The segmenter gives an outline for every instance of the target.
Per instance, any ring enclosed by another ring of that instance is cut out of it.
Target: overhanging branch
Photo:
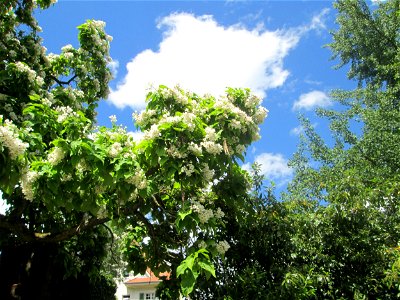
[[[11,220],[6,216],[0,214],[0,229],[4,229],[14,234],[21,239],[26,242],[54,243],[61,242],[81,233],[86,230],[94,227],[98,225],[103,224],[110,220],[109,218],[92,218],[88,219],[84,216],[79,224],[62,231],[56,233],[46,232],[48,233],[38,232],[33,232],[28,229],[22,219],[15,220]]]

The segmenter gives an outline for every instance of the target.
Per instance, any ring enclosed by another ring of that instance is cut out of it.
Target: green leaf
[[[200,260],[198,263],[199,266],[204,270],[208,273],[212,275],[214,278],[216,277],[215,270],[214,266],[210,260]]]
[[[181,282],[181,287],[183,295],[186,296],[190,294],[193,290],[196,282],[196,279],[193,273],[194,272],[192,272],[188,270],[182,277]]]

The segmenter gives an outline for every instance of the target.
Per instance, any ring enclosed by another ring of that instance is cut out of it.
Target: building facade
[[[126,277],[123,281],[118,283],[117,287],[116,300],[152,300],[159,299],[156,296],[156,289],[158,285],[162,280],[156,276],[154,274],[150,269],[147,269],[145,274],[134,275]],[[168,279],[169,273],[161,273],[160,276],[166,276]]]

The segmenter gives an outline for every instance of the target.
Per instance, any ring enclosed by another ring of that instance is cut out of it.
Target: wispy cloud
[[[292,169],[288,167],[288,163],[287,159],[285,159],[283,155],[279,153],[263,153],[255,157],[254,161],[259,164],[260,164],[261,168],[261,172],[265,177],[266,179],[276,181],[278,185],[281,183],[285,183],[291,177],[292,173]],[[244,169],[249,171],[251,168],[251,163],[247,163],[242,166]]]
[[[324,8],[319,14],[314,16],[309,26],[309,29],[312,30],[319,30],[326,29],[326,23],[325,25],[326,20],[326,16],[327,16],[330,10],[329,8]]]
[[[239,24],[229,27],[225,27],[217,23],[212,16],[201,16],[197,17],[191,14],[181,13],[167,16],[160,21],[158,26],[163,32],[163,38],[157,51],[149,49],[142,51],[127,64],[127,73],[125,77],[110,94],[109,100],[118,107],[130,106],[135,109],[141,109],[145,107],[145,99],[146,89],[151,85],[157,86],[161,84],[172,86],[178,84],[199,94],[208,93],[219,95],[223,93],[228,86],[237,87],[248,87],[261,97],[265,96],[266,90],[281,86],[287,78],[290,72],[283,67],[283,60],[299,41],[300,33],[295,30],[287,30],[269,31],[260,26],[250,30]]]
[[[315,90],[308,93],[302,94],[297,101],[294,102],[293,106],[293,110],[299,110],[303,109],[308,111],[313,109],[316,107],[327,107],[332,105],[332,103],[330,99],[327,94],[321,91]]]
[[[303,126],[300,125],[290,130],[290,134],[293,135],[297,136],[304,132],[304,130]]]
[[[109,67],[113,77],[116,77],[118,72],[119,62],[118,60],[111,60],[113,61],[109,62],[108,67]]]

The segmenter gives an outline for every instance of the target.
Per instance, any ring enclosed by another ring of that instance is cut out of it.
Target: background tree
[[[329,46],[333,52],[333,58],[339,59],[339,67],[350,65],[348,77],[358,81],[358,88],[353,91],[334,91],[331,96],[340,106],[332,110],[319,109],[316,114],[329,119],[333,138],[332,148],[319,136],[309,122],[303,118],[302,123],[305,130],[305,137],[292,163],[296,170],[295,178],[289,188],[289,197],[294,204],[306,200],[310,201],[314,209],[306,215],[308,226],[300,227],[295,237],[296,249],[293,254],[296,259],[284,282],[285,287],[301,288],[312,295],[304,297],[345,298],[364,299],[368,298],[391,299],[398,297],[399,289],[398,275],[399,181],[400,154],[398,148],[400,133],[399,89],[400,85],[399,59],[400,9],[399,1],[387,1],[371,10],[365,1],[346,1],[336,1],[338,30],[333,32],[333,41]]]

